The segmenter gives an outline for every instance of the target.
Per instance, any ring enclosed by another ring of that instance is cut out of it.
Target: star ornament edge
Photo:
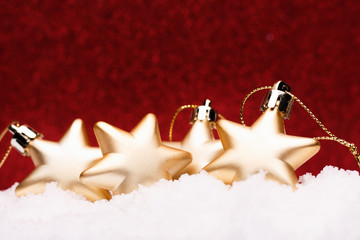
[[[210,128],[210,122],[206,120],[198,120],[193,123],[190,129],[182,140],[183,141],[178,141],[164,142],[165,145],[182,150],[189,152],[193,155],[193,160],[190,164],[173,176],[174,179],[178,179],[184,174],[188,174],[190,175],[200,173],[203,167],[205,166],[217,157],[223,152],[223,147],[220,139],[214,139],[212,131]]]
[[[84,123],[82,119],[75,119],[65,133],[58,142],[39,139],[35,139],[32,143],[31,141],[28,146],[31,158],[34,163],[35,167],[28,176],[23,179],[16,188],[15,192],[17,196],[24,196],[30,193],[38,194],[44,192],[47,184],[52,182],[56,182],[58,187],[64,190],[69,190],[82,195],[87,199],[91,201],[95,201],[103,199],[109,200],[111,196],[110,192],[106,190],[90,186],[84,185],[79,178],[82,171],[97,161],[101,156],[100,148],[92,147],[89,144]],[[79,170],[72,170],[75,168],[66,164],[67,162],[78,158],[78,151],[83,152],[85,156],[79,161],[75,161],[76,166],[75,169],[81,168]],[[73,152],[75,150],[77,154],[73,154],[69,157],[62,154]],[[60,158],[65,159],[65,165],[58,161]],[[56,166],[62,166],[62,169],[57,168]],[[65,171],[68,167],[69,171]]]
[[[80,180],[90,185],[99,184],[96,186],[104,186],[115,194],[128,193],[136,189],[138,185],[143,183],[141,172],[144,178],[149,175],[149,181],[145,180],[147,186],[163,178],[171,180],[173,172],[177,172],[181,170],[191,163],[192,158],[190,153],[164,145],[161,140],[157,119],[154,114],[149,113],[138,123],[130,133],[117,128],[109,124],[103,122],[95,125],[94,129],[100,148],[106,148],[107,144],[113,145],[112,152],[106,152],[103,157],[92,166],[85,170],[80,176]],[[118,154],[124,158],[116,162],[115,160],[110,163],[105,160],[110,153]],[[143,167],[141,163],[145,158],[152,161],[147,169]],[[122,147],[121,144],[127,144],[130,142],[125,142],[129,136],[134,140],[127,148]],[[143,160],[140,156],[145,156],[141,151],[146,152],[153,152],[154,156],[146,155]],[[108,131],[101,126],[110,126],[113,128],[106,128],[111,131]],[[121,183],[116,182],[115,178],[120,179]],[[124,133],[127,137],[122,136]],[[113,177],[109,176],[114,173]],[[130,186],[128,189],[125,185]],[[136,131],[136,135],[132,134]],[[153,159],[158,156],[158,159]],[[109,186],[114,186],[110,189]]]
[[[231,131],[228,129],[237,130],[246,134],[246,130],[250,134],[252,133],[251,128],[254,124],[250,127],[246,127],[240,124],[228,120],[220,119],[217,124],[219,135],[224,147],[225,152],[206,166],[203,169],[228,184],[230,184],[235,181],[244,179],[249,175],[257,172],[264,168],[259,167],[254,171],[248,173],[238,179],[236,177],[237,172],[231,171],[238,168],[238,171],[247,171],[248,167],[246,164],[241,168],[235,166],[242,163],[242,159],[247,159],[250,157],[242,156],[240,151],[239,155],[242,157],[234,156],[236,154],[228,154],[229,150],[236,151],[237,147],[235,142],[237,137],[232,135],[232,133],[237,131]],[[276,156],[271,159],[276,159],[276,168],[269,165],[263,170],[268,171],[268,175],[273,175],[272,179],[276,178],[276,175],[280,174],[288,180],[284,181],[291,186],[295,187],[297,180],[295,173],[295,166],[300,166],[299,162],[287,162],[286,159],[280,159],[280,157],[286,157],[286,154],[280,156]],[[318,152],[320,145],[318,141],[311,139],[312,141],[299,142],[299,145],[304,144],[303,148],[294,148],[290,149],[294,152],[298,151],[306,157],[305,161]],[[283,133],[279,133],[280,136],[285,136],[290,138],[294,138],[298,140],[305,140],[311,138],[306,138],[288,135]],[[269,115],[274,114],[274,112],[266,111],[262,116],[265,114]],[[256,122],[261,125],[261,119],[265,119],[261,117]],[[280,183],[284,183],[283,178],[277,179]],[[290,151],[287,151],[289,156],[294,154]],[[273,171],[269,171],[269,169],[274,168]],[[253,146],[249,146],[247,147],[253,148]],[[219,173],[223,170],[223,174]]]

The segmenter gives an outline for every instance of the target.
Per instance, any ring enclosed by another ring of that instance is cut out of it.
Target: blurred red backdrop
[[[239,122],[239,112],[241,101],[249,91],[260,86],[271,85],[280,79],[289,84],[296,95],[338,136],[359,144],[359,122],[360,30],[360,3],[356,1],[335,0],[323,1],[193,1],[189,0],[183,1],[34,1],[1,1],[0,16],[0,102],[1,106],[0,125],[4,127],[14,119],[27,124],[44,134],[46,140],[58,141],[75,118],[82,118],[86,123],[91,143],[95,146],[96,141],[91,129],[94,123],[101,120],[130,131],[146,113],[151,112],[157,114],[163,140],[167,140],[168,129],[174,111],[183,104],[201,104],[206,97],[212,100],[212,106],[228,119]],[[320,152],[297,171],[298,176],[308,172],[317,173],[326,165],[332,165],[347,169],[358,169],[355,160],[346,148],[332,142],[323,142]],[[4,189],[21,180],[33,169],[31,159],[22,157],[14,150],[0,172],[0,188]],[[291,118],[285,122],[288,134],[312,137],[324,134],[316,124],[296,103]],[[258,109],[265,92],[260,92],[249,99],[245,111],[245,120],[250,125],[260,114]],[[189,112],[183,112],[175,125],[174,139],[180,140],[188,130]],[[10,138],[8,134],[1,143],[0,149],[4,153]]]

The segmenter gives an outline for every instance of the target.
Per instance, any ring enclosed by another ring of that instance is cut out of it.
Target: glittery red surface
[[[239,121],[239,111],[242,100],[248,92],[257,87],[271,85],[280,79],[289,84],[293,91],[318,117],[331,130],[340,137],[359,144],[360,66],[360,3],[356,1],[253,1],[154,1],[1,1],[0,16],[0,126],[4,127],[13,120],[28,124],[45,135],[45,139],[57,141],[75,118],[82,118],[86,123],[91,143],[97,145],[91,128],[95,122],[101,120],[130,131],[146,113],[153,112],[158,116],[162,137],[166,141],[169,125],[174,111],[183,104],[201,104],[205,98],[210,98],[215,109],[230,120]],[[298,176],[307,172],[317,173],[327,164],[347,169],[358,169],[357,163],[347,149],[336,143],[323,142],[320,152],[297,171]],[[33,169],[31,159],[22,157],[14,150],[0,172],[0,187],[4,189],[21,180]],[[296,103],[291,118],[286,124],[288,134],[312,137],[324,134],[316,124]],[[249,99],[245,111],[245,120],[249,125],[260,115],[258,108],[265,92],[259,92]],[[188,128],[189,112],[184,111],[175,124],[175,139],[182,139]],[[0,151],[4,153],[10,138],[9,133],[1,143]]]

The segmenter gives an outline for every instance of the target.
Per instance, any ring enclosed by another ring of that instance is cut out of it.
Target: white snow
[[[316,177],[309,174],[303,176],[296,192],[289,187],[264,179],[264,171],[251,176],[245,181],[237,182],[230,186],[226,185],[204,172],[192,176],[184,175],[177,181],[162,180],[150,187],[141,187],[136,191],[126,195],[116,195],[109,201],[104,200],[93,203],[86,200],[81,196],[69,191],[63,191],[57,188],[55,183],[48,184],[45,194],[31,195],[20,198],[16,197],[14,191],[16,184],[8,190],[0,191],[0,239],[360,239],[360,178],[357,171],[347,171],[328,166]]]

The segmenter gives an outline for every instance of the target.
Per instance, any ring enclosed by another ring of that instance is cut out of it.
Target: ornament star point
[[[285,135],[280,119],[281,115],[277,114],[276,110],[268,109],[263,114],[250,128],[237,123],[222,119],[218,121],[217,126],[220,138],[226,151],[216,159],[203,168],[205,170],[221,179],[226,183],[231,183],[234,181],[245,179],[248,175],[255,173],[261,169],[266,170],[271,178],[277,179],[280,182],[288,184],[294,187],[297,182],[295,173],[295,169],[312,156],[319,150],[319,142],[312,139],[294,136]]]
[[[167,142],[166,144],[173,147],[178,148],[191,153],[193,158],[192,162],[185,168],[174,176],[175,179],[177,179],[183,174],[195,174],[200,172],[202,168],[218,156],[223,152],[223,147],[220,140],[215,140],[213,136],[212,129],[209,121],[205,120],[202,121],[198,120],[193,123],[193,125],[185,137],[182,142]]]
[[[191,155],[184,151],[165,146],[161,142],[160,135],[156,118],[154,114],[148,114],[143,118],[133,130],[129,133],[114,127],[109,131],[103,131],[104,125],[96,127],[100,130],[94,132],[99,142],[100,147],[104,153],[104,157],[81,174],[81,180],[87,184],[99,186],[111,190],[116,194],[124,193],[128,193],[136,189],[139,184],[146,185],[150,185],[163,178],[170,180],[172,173],[177,172],[188,165],[191,161]],[[131,136],[132,141],[124,142],[117,140],[127,138]],[[103,148],[112,150],[104,152]],[[106,133],[100,135],[99,132]]]
[[[56,142],[48,141],[40,139],[36,139],[29,143],[28,147],[30,154],[36,168],[16,187],[16,194],[20,196],[29,192],[36,193],[40,193],[44,192],[46,184],[55,181],[59,187],[65,190],[71,190],[81,194],[86,198],[92,201],[111,198],[110,192],[104,189],[96,188],[84,185],[79,178],[82,171],[83,171],[95,162],[101,157],[101,153],[100,149],[89,146],[84,124],[82,120],[76,119],[60,141]]]

